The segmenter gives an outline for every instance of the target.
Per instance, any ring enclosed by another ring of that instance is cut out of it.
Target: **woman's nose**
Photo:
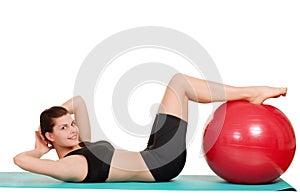
[[[78,130],[76,126],[71,126],[71,130],[70,128],[71,133],[78,132]]]

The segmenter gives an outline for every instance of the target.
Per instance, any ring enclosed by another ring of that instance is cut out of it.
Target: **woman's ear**
[[[52,142],[54,141],[54,140],[53,136],[51,132],[46,132],[45,135],[46,139],[47,139]]]

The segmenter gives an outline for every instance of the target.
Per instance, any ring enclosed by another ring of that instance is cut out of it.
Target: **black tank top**
[[[108,177],[109,173],[110,166],[112,158],[114,152],[114,148],[109,142],[105,141],[99,141],[92,143],[88,142],[80,143],[81,149],[78,149],[71,152],[66,155],[65,156],[65,157],[73,155],[82,155],[86,158],[88,165],[88,172],[86,178],[81,182],[105,182]]]

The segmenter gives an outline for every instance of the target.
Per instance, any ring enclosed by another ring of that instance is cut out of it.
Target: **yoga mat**
[[[69,183],[60,181],[47,176],[32,173],[28,172],[0,172],[0,189],[3,188],[53,188],[60,189],[58,188],[71,189],[107,189],[130,190],[158,190],[203,191],[272,191],[284,191],[282,190],[297,191],[283,180],[279,179],[274,182],[269,184],[257,185],[247,185],[235,184],[229,183],[216,176],[208,175],[183,175],[179,176],[172,181],[168,182],[116,182],[94,183]]]

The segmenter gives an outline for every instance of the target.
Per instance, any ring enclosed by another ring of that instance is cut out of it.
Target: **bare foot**
[[[250,96],[247,100],[251,103],[257,104],[261,104],[266,100],[270,98],[276,98],[282,96],[286,96],[287,90],[287,88],[279,88],[264,86],[256,86],[258,87],[253,87],[253,92],[252,96]]]

